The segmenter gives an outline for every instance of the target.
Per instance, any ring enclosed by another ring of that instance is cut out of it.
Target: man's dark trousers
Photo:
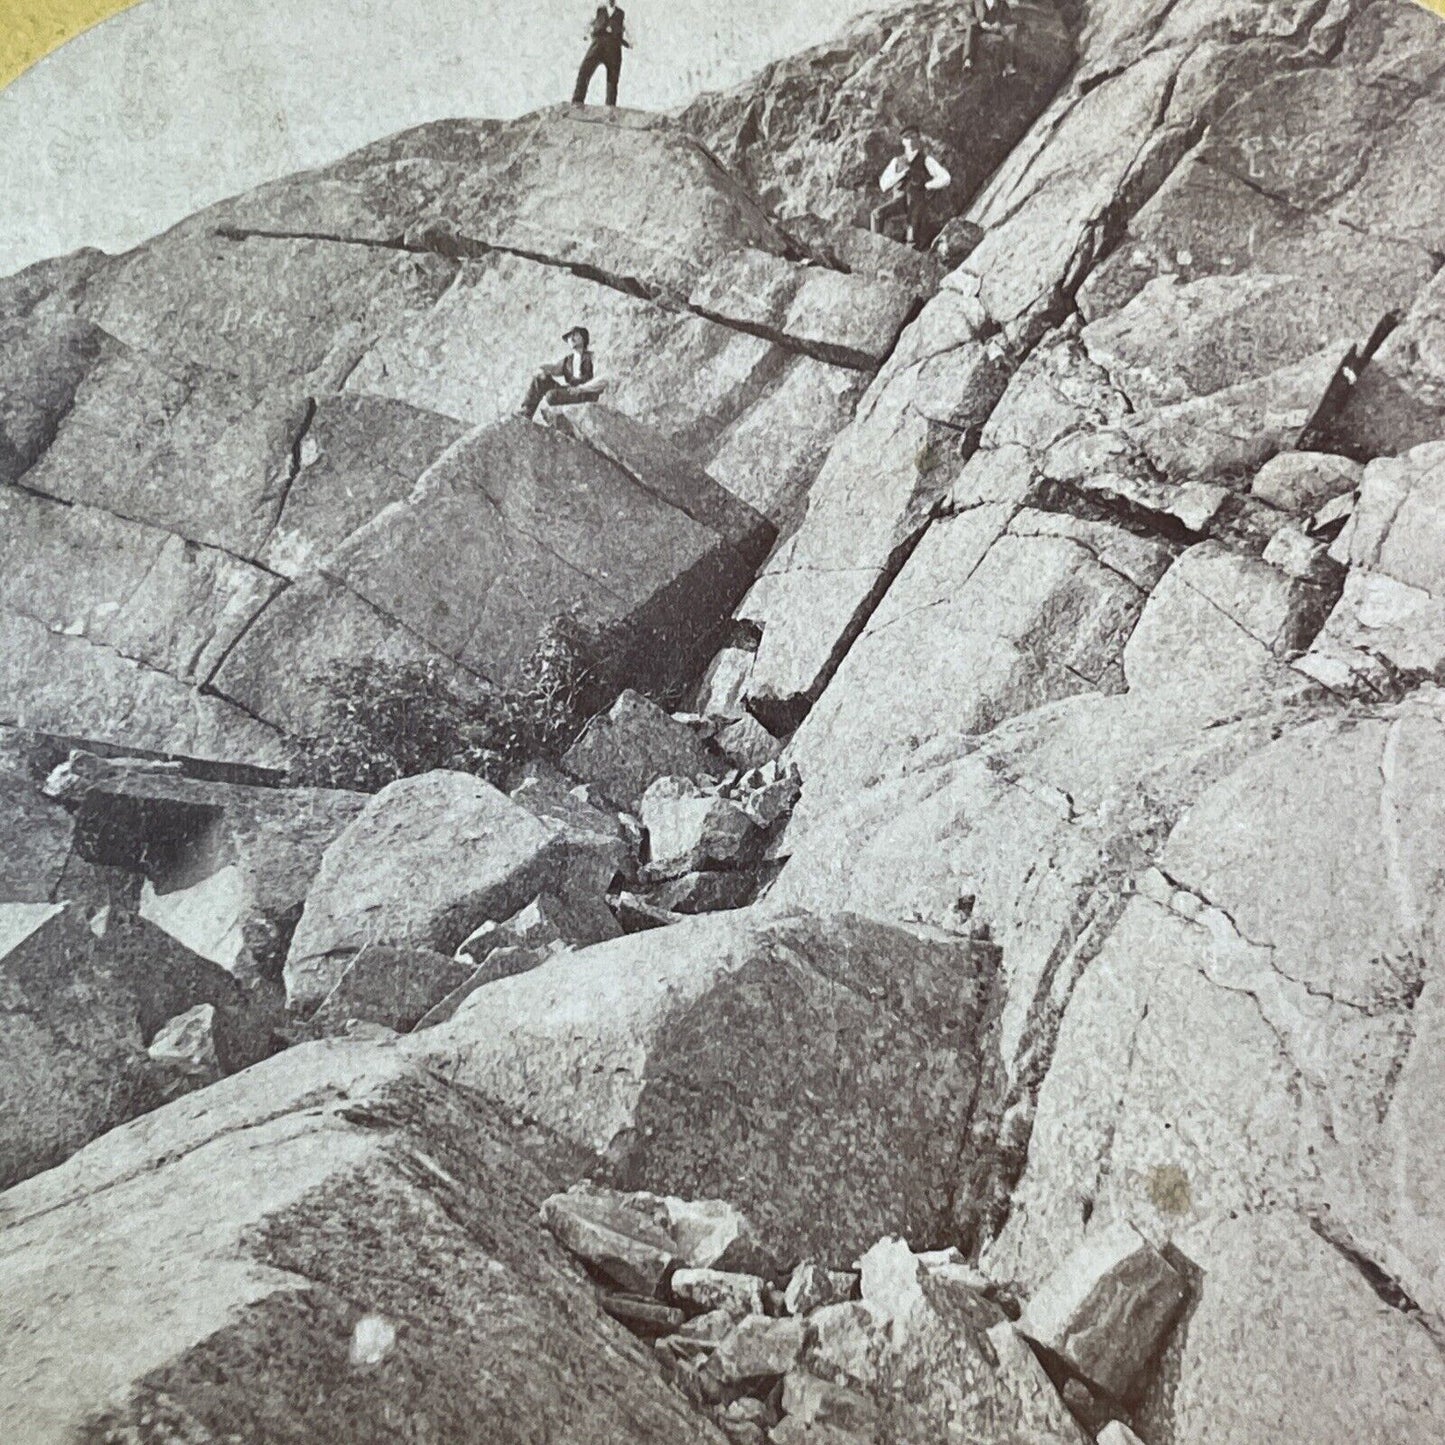
[[[621,47],[613,44],[594,42],[588,49],[579,70],[573,97],[573,104],[584,104],[593,75],[599,67],[606,67],[606,104],[616,107],[618,99],[618,89],[622,60]]]
[[[892,198],[875,209],[871,216],[871,230],[885,234],[888,222],[902,218],[913,235],[915,244],[921,243],[923,227],[926,219],[928,200],[927,191],[920,187],[905,187],[894,194]]]

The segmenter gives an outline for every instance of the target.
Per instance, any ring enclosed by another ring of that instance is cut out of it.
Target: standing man
[[[625,13],[615,0],[608,0],[605,4],[598,6],[589,29],[589,46],[580,67],[573,96],[573,104],[585,104],[591,80],[598,67],[606,67],[606,105],[616,107],[623,49],[632,47],[625,30]]]
[[[529,421],[534,419],[541,402],[551,394],[559,392],[573,393],[571,400],[594,400],[603,388],[594,381],[595,373],[593,356],[590,350],[590,337],[587,327],[576,326],[563,336],[571,349],[559,362],[543,366],[534,376],[517,415]]]
[[[871,230],[884,233],[888,221],[902,217],[905,221],[907,243],[922,248],[923,227],[926,216],[928,193],[945,189],[951,182],[950,173],[923,149],[921,133],[911,125],[901,133],[902,153],[891,160],[880,178],[880,188],[891,198],[871,213]]]

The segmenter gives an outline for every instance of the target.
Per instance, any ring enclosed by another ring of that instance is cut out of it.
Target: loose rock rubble
[[[852,1270],[833,1270],[812,1259],[762,1274],[695,1266],[668,1219],[682,1203],[583,1185],[543,1202],[542,1220],[601,1284],[600,1308],[651,1344],[664,1371],[683,1396],[711,1413],[729,1439],[743,1445],[824,1441],[832,1445],[876,1445],[899,1439],[983,1438],[1011,1445],[1083,1445],[1092,1437],[1119,1445],[1135,1440],[1126,1421],[1098,1411],[1089,1383],[1120,1401],[1148,1366],[1187,1296],[1181,1277],[1126,1223],[1105,1231],[1029,1299],[1016,1326],[1000,1301],[1013,1301],[953,1249],[914,1252],[898,1238],[884,1238],[863,1254]],[[1062,1322],[1050,1332],[1039,1321]]]

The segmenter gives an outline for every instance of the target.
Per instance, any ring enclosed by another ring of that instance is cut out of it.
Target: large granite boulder
[[[361,948],[371,944],[426,949],[450,956],[484,922],[505,920],[544,890],[585,899],[601,899],[617,867],[613,840],[549,823],[478,778],[455,772],[439,771],[393,783],[374,797],[326,851],[291,941],[284,972],[291,1004],[306,1007],[325,999]]]
[[[964,1168],[987,1172],[990,1141],[975,1125],[975,1091],[990,1065],[978,1028],[990,986],[992,951],[986,946],[848,917],[767,917],[745,912],[700,918],[560,957],[472,994],[450,1023],[424,1036],[428,1048],[455,1062],[456,1080],[485,1092],[599,1157],[616,1186],[682,1197],[724,1197],[752,1218],[761,1238],[784,1256],[846,1259],[884,1231],[933,1238],[955,1230],[955,1182]]]
[[[171,1018],[199,1004],[213,1005],[218,1067],[227,1072],[243,1068],[272,1051],[270,1020],[224,971],[187,951],[145,922],[102,912],[93,917],[75,904],[0,904],[0,1185],[7,1185],[55,1164],[104,1131],[157,1105],[189,1083],[153,1062],[145,1048]]]
[[[484,1440],[513,1445],[543,1437],[563,1445],[724,1445],[725,1437],[665,1384],[645,1349],[601,1313],[586,1279],[539,1224],[537,1208],[560,1182],[477,1097],[449,1087],[386,1045],[306,1045],[108,1136],[59,1169],[5,1194],[0,1284],[6,1307],[0,1327],[0,1434],[28,1445],[58,1445],[82,1435],[205,1442],[274,1437],[338,1442],[388,1437],[401,1427],[437,1440]]]
[[[499,683],[510,680],[535,645],[540,628],[556,616],[569,616],[593,636],[616,676],[663,688],[693,670],[751,576],[750,560],[771,540],[771,526],[696,468],[671,470],[619,444],[619,462],[555,430],[515,420],[466,436],[431,466],[405,500],[393,502],[330,554],[323,565],[332,586],[350,593],[452,662]],[[280,614],[263,616],[247,637],[242,659],[279,650],[289,624]],[[229,665],[216,680],[223,693],[229,686]]]

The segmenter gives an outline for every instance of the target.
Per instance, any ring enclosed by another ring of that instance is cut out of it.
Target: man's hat
[[[590,348],[590,333],[586,327],[577,326],[568,330],[564,335],[563,340],[570,342],[574,336],[581,336],[583,348]]]
[[[900,133],[902,138],[914,137],[921,140],[922,136],[920,129],[915,125],[910,124],[903,127]]]

